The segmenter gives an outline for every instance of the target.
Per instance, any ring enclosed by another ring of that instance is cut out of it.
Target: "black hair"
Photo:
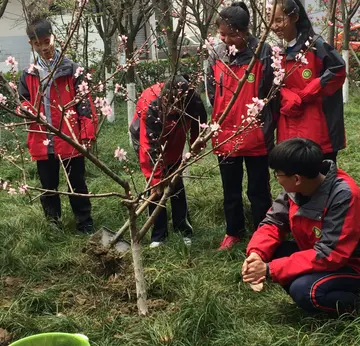
[[[45,18],[40,18],[42,19],[36,19],[29,23],[26,29],[27,34],[30,40],[46,35],[50,35],[53,34],[52,25],[50,21]]]
[[[320,172],[322,166],[323,154],[320,146],[316,143],[308,139],[300,138],[293,138],[276,145],[269,155],[269,164],[270,168],[284,173],[285,175],[290,176],[297,174],[311,179],[316,178]]]
[[[297,14],[299,15],[299,19],[296,23],[296,28],[298,33],[305,33],[310,36],[311,36],[315,35],[311,22],[300,0],[281,0],[277,5],[282,6],[283,12],[287,15],[291,17]]]
[[[216,25],[219,27],[220,25],[224,24],[228,26],[234,30],[242,31],[246,31],[248,28],[250,20],[250,13],[247,6],[244,2],[234,2],[231,6],[224,8],[220,13],[216,21]]]
[[[192,98],[195,91],[193,87],[190,86],[190,77],[186,74],[181,75],[177,75],[169,77],[165,83],[162,89],[161,93],[161,97],[167,97],[167,106],[175,105],[179,108],[183,108],[183,105],[187,106],[191,101]]]

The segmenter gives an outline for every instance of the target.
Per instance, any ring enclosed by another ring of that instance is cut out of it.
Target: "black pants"
[[[245,231],[245,220],[242,195],[243,167],[243,160],[245,162],[248,178],[248,182],[247,195],[250,201],[254,227],[256,228],[264,218],[268,210],[272,204],[269,181],[270,179],[268,167],[268,156],[240,157],[219,157],[220,170],[224,195],[224,208],[226,223],[226,235],[239,237]]]
[[[328,153],[323,155],[323,159],[326,160],[331,160],[335,163],[337,163],[337,156],[338,152],[331,152],[333,153]]]
[[[85,162],[84,157],[76,157],[74,158],[62,160],[66,169],[70,183],[75,193],[82,193],[87,194],[88,190],[85,181]],[[49,160],[37,160],[37,167],[43,189],[57,190],[59,183],[59,176],[60,164],[59,160],[52,155],[49,155]],[[77,228],[79,230],[92,225],[93,221],[91,217],[91,206],[90,199],[86,197],[74,196],[69,196],[71,206],[76,218]],[[46,217],[56,222],[61,216],[61,207],[60,196],[57,194],[45,193],[40,198],[44,212]]]
[[[336,271],[330,272],[315,272],[298,276],[289,284],[283,287],[297,305],[307,311],[312,312],[320,311],[333,313],[340,312],[351,312],[359,306],[360,279],[360,275],[350,267],[342,267]],[[291,256],[294,252],[300,251],[295,241],[284,241],[275,252],[273,259],[278,258]]]
[[[191,237],[193,230],[190,221],[186,196],[183,180],[182,178],[179,178],[172,192],[170,197],[172,213],[172,218],[174,230],[176,232],[181,232],[184,237]],[[153,231],[152,232],[151,241],[161,242],[165,240],[168,234],[168,224],[167,211],[165,206],[158,215],[154,223]],[[149,215],[151,215],[156,207],[156,204],[149,204]],[[169,173],[173,172],[178,168],[179,164],[176,164],[168,169]],[[161,195],[159,197],[155,202],[161,200]]]

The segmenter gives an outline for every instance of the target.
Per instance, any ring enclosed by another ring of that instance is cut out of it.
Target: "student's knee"
[[[289,288],[289,294],[296,304],[296,305],[304,310],[311,312],[318,311],[313,304],[312,300],[311,293],[312,282],[308,279],[306,275],[304,275],[294,280],[291,284]]]

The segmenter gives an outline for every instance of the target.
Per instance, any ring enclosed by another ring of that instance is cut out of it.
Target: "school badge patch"
[[[311,78],[312,74],[312,71],[309,69],[304,69],[302,73],[302,77],[305,79],[307,79]]]
[[[249,83],[253,83],[255,80],[255,75],[252,73],[250,73],[247,79],[247,80]]]
[[[320,239],[322,235],[322,233],[321,229],[317,228],[319,227],[314,226],[312,230],[312,231],[317,239]]]

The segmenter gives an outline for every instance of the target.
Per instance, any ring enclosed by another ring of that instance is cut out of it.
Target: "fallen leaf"
[[[11,307],[12,303],[12,300],[10,299],[1,299],[0,302],[0,308],[7,308]]]
[[[78,295],[76,297],[76,301],[79,305],[83,305],[85,304],[87,300],[84,296]]]
[[[9,344],[12,338],[13,337],[11,333],[10,333],[6,330],[2,328],[0,328],[0,346],[5,346]]]
[[[19,286],[21,284],[22,280],[21,278],[8,276],[8,277],[5,278],[4,283],[6,287],[12,287]]]

